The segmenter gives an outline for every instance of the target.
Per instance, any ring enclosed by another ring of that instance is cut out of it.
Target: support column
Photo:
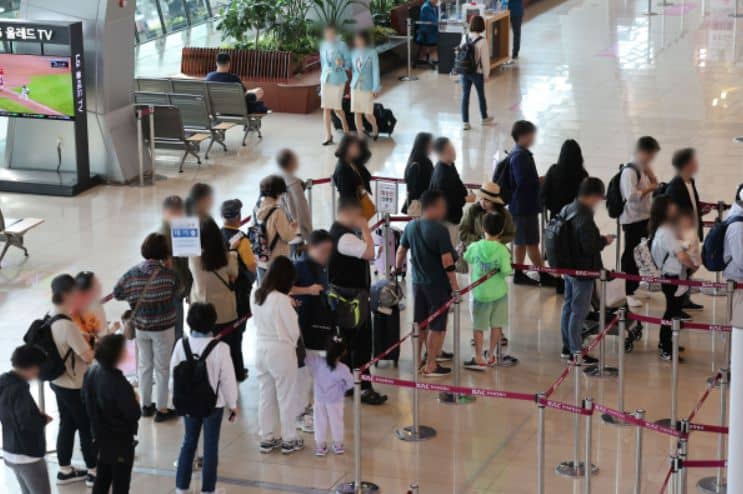
[[[729,383],[730,389],[730,412],[728,446],[728,463],[732,468],[728,468],[728,487],[727,492],[736,493],[743,492],[743,468],[739,468],[743,463],[743,327],[733,327],[732,334],[731,370],[730,368],[731,378]]]

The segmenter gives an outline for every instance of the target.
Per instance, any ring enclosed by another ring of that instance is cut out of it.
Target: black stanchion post
[[[537,444],[537,494],[544,494],[545,490],[545,486],[544,482],[545,476],[545,406],[543,402],[545,398],[544,393],[540,392],[536,397],[538,413]]]
[[[413,371],[415,386],[413,389],[413,409],[412,413],[413,425],[402,427],[396,430],[395,434],[398,439],[408,442],[415,442],[427,440],[436,436],[436,430],[428,426],[423,426],[419,424],[419,403],[418,390],[420,355],[420,333],[419,326],[414,323],[413,326],[412,343],[413,349]]]
[[[385,259],[385,278],[390,279],[393,267],[394,267],[394,253],[390,251],[390,245],[392,232],[391,230],[390,213],[384,213],[383,234],[383,251]]]
[[[143,117],[143,111],[141,107],[137,107],[136,111],[137,127],[137,138],[138,156],[139,178],[139,185],[142,186],[144,185],[144,159],[143,152],[144,154],[143,143],[143,125],[142,121]]]
[[[642,471],[643,441],[643,427],[637,424],[635,434],[635,466],[633,490],[633,494],[641,494]],[[643,420],[645,416],[645,410],[639,409],[634,412],[634,417],[639,420]]]
[[[715,476],[706,477],[699,480],[697,484],[697,490],[704,494],[727,494],[727,487],[725,475],[725,467],[719,467]],[[720,369],[719,389],[720,395],[719,425],[724,428],[727,424],[727,393],[729,373],[728,369]],[[718,434],[717,443],[717,459],[721,460],[725,460],[726,442],[726,434]]]
[[[336,494],[369,494],[379,492],[379,488],[375,483],[362,481],[361,464],[361,392],[361,371],[355,368],[353,372],[354,380],[353,411],[353,430],[354,452],[354,478],[352,482],[343,483],[337,486],[335,490]]]
[[[671,414],[670,418],[661,419],[656,421],[657,425],[668,426],[675,429],[677,425],[678,395],[678,382],[679,360],[679,341],[682,325],[682,321],[675,317],[672,321],[672,367],[671,400]]]
[[[148,105],[149,112],[148,119],[149,117],[150,147],[150,154],[151,160],[152,170],[153,184],[155,179],[155,105]]]

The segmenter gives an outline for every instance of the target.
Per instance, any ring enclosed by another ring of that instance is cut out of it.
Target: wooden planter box
[[[181,72],[188,76],[202,78],[215,69],[216,54],[223,52],[229,53],[232,59],[231,68],[232,72],[240,77],[246,88],[262,87],[264,91],[264,102],[272,111],[291,113],[311,113],[320,106],[319,89],[319,55],[309,55],[298,61],[292,52],[283,51],[249,50],[187,47],[182,50]]]

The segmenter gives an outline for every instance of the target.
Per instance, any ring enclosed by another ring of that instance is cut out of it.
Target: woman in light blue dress
[[[321,107],[323,111],[324,124],[326,133],[324,146],[331,145],[333,141],[331,121],[331,115],[334,111],[342,125],[343,132],[348,134],[349,130],[342,105],[345,87],[348,80],[347,70],[351,69],[351,59],[347,44],[339,39],[335,26],[327,25],[324,30],[322,42],[320,46],[321,76]]]
[[[366,134],[375,140],[378,136],[378,125],[373,112],[374,108],[374,101],[381,89],[379,62],[377,52],[371,44],[371,35],[365,31],[360,31],[354,37],[353,48],[351,56],[352,64],[351,99],[351,110],[354,114],[354,119],[358,135],[364,132],[363,121],[365,117],[371,128],[371,132]]]

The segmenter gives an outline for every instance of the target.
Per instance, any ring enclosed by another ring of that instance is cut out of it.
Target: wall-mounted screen
[[[10,54],[0,54],[0,116],[72,120],[75,116],[75,106],[73,94],[73,83],[71,61],[69,57]]]

